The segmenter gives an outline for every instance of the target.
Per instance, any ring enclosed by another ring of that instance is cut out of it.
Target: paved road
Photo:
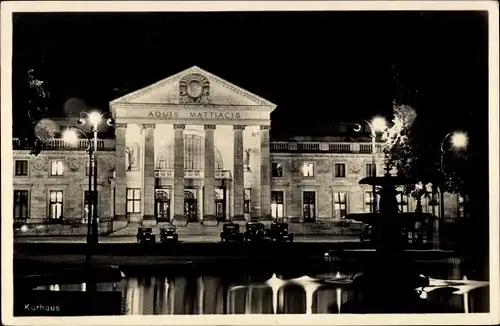
[[[68,237],[61,236],[59,237],[16,237],[14,240],[15,243],[85,243],[87,239],[83,236],[74,236]],[[358,237],[352,236],[294,236],[294,242],[312,242],[327,243],[350,242],[359,242]],[[213,243],[221,242],[219,236],[185,236],[179,235],[179,242],[196,243],[204,242]],[[99,243],[136,243],[136,236],[103,236],[99,238]]]

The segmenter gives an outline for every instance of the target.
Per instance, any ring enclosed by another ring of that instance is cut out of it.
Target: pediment
[[[157,105],[162,104],[170,105],[189,104],[217,105],[226,106],[250,106],[267,107],[272,111],[276,105],[223,79],[216,76],[196,66],[194,66],[179,73],[159,81],[153,84],[121,97],[112,101],[111,104],[153,104]]]

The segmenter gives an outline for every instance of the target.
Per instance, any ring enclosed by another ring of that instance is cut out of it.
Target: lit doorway
[[[161,190],[157,190],[155,194],[155,217],[158,223],[159,222],[169,222],[170,220],[170,202],[167,191]]]
[[[215,201],[215,211],[216,219],[219,221],[225,221],[226,219],[226,203],[224,194],[226,189],[222,188],[217,188],[214,195]]]
[[[184,191],[184,201],[185,215],[186,219],[190,222],[196,222],[197,220],[197,201],[195,197],[192,192],[188,191]]]

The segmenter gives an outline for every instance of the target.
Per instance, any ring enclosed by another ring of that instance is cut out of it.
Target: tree
[[[22,146],[31,147],[31,154],[36,156],[43,150],[45,146],[42,140],[35,134],[35,127],[43,118],[47,111],[47,102],[50,95],[43,81],[37,78],[33,69],[29,69],[24,76],[19,84],[20,88],[17,90],[20,98],[24,99],[22,103],[14,103],[15,107],[13,116],[14,120],[13,127],[13,133],[20,138]]]
[[[429,117],[417,115],[415,109],[408,105],[393,103],[393,123],[382,135],[383,144],[380,150],[384,158],[387,172],[394,171],[424,185],[431,184],[431,191],[416,191],[415,185],[407,185],[403,191],[417,199],[431,195],[434,199],[440,187],[448,193],[458,193],[465,197],[468,193],[466,172],[470,167],[467,151],[445,151],[443,162],[444,168],[441,172],[441,142],[443,138],[442,131],[429,121]]]
[[[420,201],[422,197],[427,197],[431,196],[435,198],[441,176],[439,169],[439,165],[435,155],[428,155],[433,152],[431,141],[426,141],[426,129],[419,118],[415,110],[412,106],[403,104],[397,104],[393,102],[393,116],[392,125],[383,133],[382,138],[383,142],[381,150],[386,166],[386,173],[394,172],[421,183],[423,189],[417,189],[415,184],[404,185],[402,192]],[[427,185],[431,183],[431,188],[428,192]]]
[[[398,174],[406,175],[410,172],[413,160],[412,153],[412,147],[410,141],[412,130],[412,126],[416,118],[416,112],[411,106],[405,105],[398,105],[394,103],[393,105],[394,115],[391,126],[385,130],[382,136],[383,143],[381,148],[381,152],[384,158],[387,173],[393,171],[397,171]]]

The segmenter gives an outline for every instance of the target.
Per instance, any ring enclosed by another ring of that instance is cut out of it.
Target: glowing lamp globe
[[[93,112],[89,114],[89,118],[88,118],[90,123],[95,127],[100,124],[101,119],[101,115],[97,112]]]
[[[387,124],[386,121],[383,117],[375,117],[372,121],[372,125],[376,132],[377,131],[383,131],[387,128]]]
[[[76,144],[78,140],[78,139],[77,135],[75,131],[70,129],[67,129],[63,131],[62,138],[66,141],[72,144]]]
[[[452,137],[451,142],[454,148],[464,148],[467,146],[468,142],[468,138],[466,133],[461,132],[457,132],[452,135]]]

